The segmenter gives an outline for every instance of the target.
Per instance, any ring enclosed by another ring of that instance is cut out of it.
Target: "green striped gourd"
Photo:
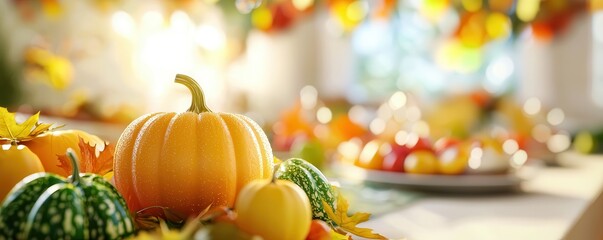
[[[39,173],[31,175],[25,178],[13,188],[0,207],[0,240],[7,239],[115,239],[127,237],[134,232],[134,225],[124,200],[114,187],[100,176],[92,174],[79,174],[77,161],[73,152],[69,148],[68,155],[73,166],[73,173],[68,179],[49,173]]]
[[[291,158],[281,163],[275,172],[275,177],[278,179],[290,180],[302,188],[310,200],[313,218],[322,220],[334,226],[336,226],[335,222],[330,219],[325,210],[322,202],[324,201],[330,205],[332,209],[336,209],[336,197],[326,177],[314,166],[310,163],[302,159],[296,158]]]

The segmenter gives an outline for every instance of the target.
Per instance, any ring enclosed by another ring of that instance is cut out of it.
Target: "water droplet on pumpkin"
[[[262,0],[236,0],[235,4],[238,11],[244,14],[248,14],[249,13],[254,9],[258,7],[262,4]]]

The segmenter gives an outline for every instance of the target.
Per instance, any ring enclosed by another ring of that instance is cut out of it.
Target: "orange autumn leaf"
[[[337,208],[335,211],[331,208],[329,204],[323,201],[323,205],[327,214],[340,228],[346,232],[353,234],[360,237],[371,239],[386,239],[385,237],[379,234],[373,232],[373,230],[369,228],[360,228],[355,225],[357,225],[368,220],[369,220],[371,214],[367,213],[359,212],[355,213],[348,217],[347,211],[348,213],[349,204],[342,194],[338,192],[337,203]],[[334,186],[333,188],[337,193],[338,191]]]
[[[96,146],[92,146],[87,143],[80,136],[78,145],[80,150],[79,168],[80,172],[85,173],[92,173],[100,175],[104,175],[112,170],[113,166],[114,154],[114,146],[110,144],[105,143],[104,150],[100,152],[98,156],[96,154]],[[58,166],[64,170],[66,174],[71,174],[72,168],[70,161],[66,154],[57,156],[60,162]]]

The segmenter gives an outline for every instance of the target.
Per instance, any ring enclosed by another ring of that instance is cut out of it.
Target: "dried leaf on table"
[[[105,143],[104,150],[99,153],[97,157],[96,152],[96,146],[92,146],[85,142],[80,136],[78,146],[80,150],[80,156],[79,162],[80,172],[87,173],[93,173],[103,175],[111,171],[113,167],[114,153],[114,146],[110,144]],[[72,168],[71,163],[69,159],[66,154],[58,155],[58,159],[60,163],[58,166],[64,170],[66,174],[70,174],[72,172]]]
[[[323,205],[325,209],[328,216],[338,225],[340,229],[360,237],[372,239],[386,239],[385,237],[379,234],[373,232],[373,230],[369,228],[361,228],[357,227],[357,225],[370,219],[370,214],[361,212],[355,213],[348,217],[348,212],[349,204],[347,200],[343,197],[343,194],[339,193],[338,194],[336,207],[338,208],[334,211],[329,204],[323,201]],[[334,191],[338,192],[337,188],[333,187]]]
[[[185,215],[167,207],[157,206],[152,206],[144,208],[135,213],[134,219],[138,229],[143,230],[149,230],[154,229],[160,227],[162,223],[171,228],[180,228],[185,227],[189,225],[200,225],[202,221],[210,211],[212,206],[211,204],[199,213],[196,218],[188,220],[192,223],[186,224],[187,219]]]
[[[186,219],[184,215],[177,212],[167,207],[157,206],[151,206],[140,210],[135,214],[134,219],[138,229],[147,230],[154,229],[160,226],[161,222],[163,222],[168,225],[166,226],[179,228],[183,226]]]

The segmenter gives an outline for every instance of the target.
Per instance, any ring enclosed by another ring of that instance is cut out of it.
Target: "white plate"
[[[534,171],[529,167],[525,166],[519,171],[515,173],[504,174],[480,175],[442,175],[420,174],[413,174],[394,172],[375,170],[369,170],[346,164],[338,164],[334,166],[334,171],[340,176],[348,180],[365,181],[363,182],[382,184],[422,190],[444,192],[495,192],[515,190],[519,189],[520,183],[527,178],[527,175],[532,175]]]

